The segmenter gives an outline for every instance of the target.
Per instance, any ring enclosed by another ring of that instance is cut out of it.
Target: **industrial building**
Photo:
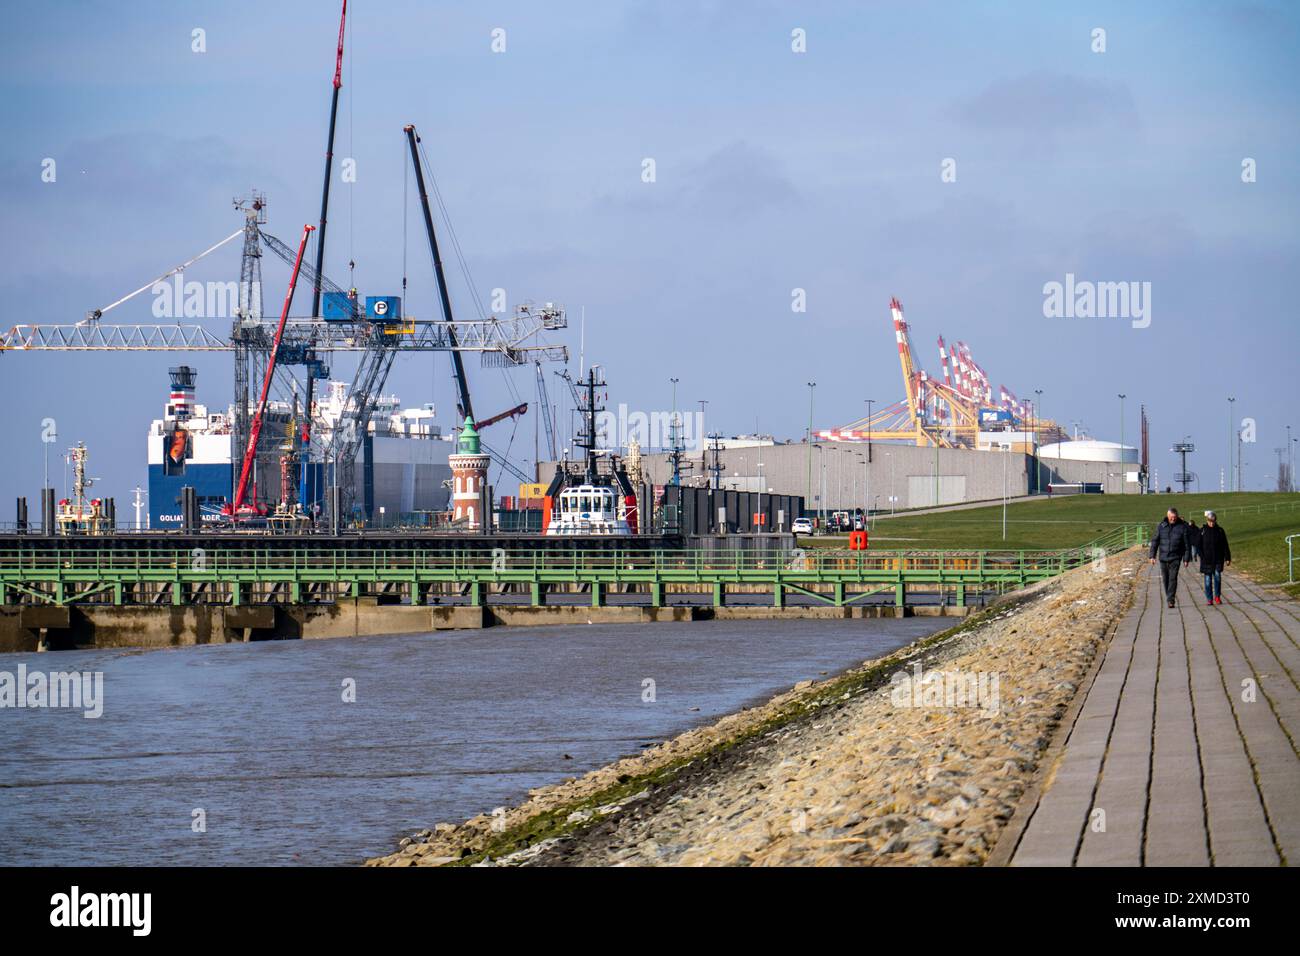
[[[680,481],[689,486],[711,485],[724,489],[806,497],[808,512],[866,509],[877,512],[1002,499],[1046,492],[1049,485],[1100,484],[1104,494],[1141,493],[1136,447],[1087,440],[1042,446],[1037,456],[1020,451],[987,451],[878,442],[833,442],[806,443],[795,442],[683,452]],[[658,486],[672,482],[672,453],[653,453],[640,457],[644,480]],[[556,466],[544,463],[541,478],[548,482]]]

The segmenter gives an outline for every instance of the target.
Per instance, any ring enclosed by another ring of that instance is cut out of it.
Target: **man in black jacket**
[[[1185,565],[1190,563],[1191,553],[1191,543],[1188,525],[1179,518],[1177,509],[1170,507],[1166,517],[1156,528],[1150,546],[1150,561],[1153,565],[1158,557],[1160,561],[1163,586],[1166,595],[1168,607],[1175,607],[1178,578],[1178,565],[1181,560]]]
[[[1206,522],[1201,531],[1199,548],[1200,556],[1200,569],[1204,577],[1204,587],[1207,604],[1221,604],[1221,579],[1223,568],[1231,564],[1231,554],[1226,533],[1217,523],[1217,515],[1212,511],[1206,511]]]

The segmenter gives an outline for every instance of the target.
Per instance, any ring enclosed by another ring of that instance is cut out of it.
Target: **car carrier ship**
[[[219,412],[195,401],[197,372],[190,366],[170,369],[171,387],[163,417],[152,421],[147,437],[149,528],[174,529],[182,528],[181,488],[194,487],[203,524],[220,524],[232,497],[241,457],[234,449],[234,405]],[[361,443],[355,475],[355,509],[381,523],[430,523],[433,515],[449,509],[451,469],[448,461],[456,446],[436,423],[433,405],[405,409],[395,395],[378,398]],[[304,412],[295,401],[268,402],[254,478],[257,497],[274,508],[297,504],[306,521],[322,513],[333,478],[333,464],[319,460],[342,416],[350,383],[327,380],[320,382],[312,413],[311,441],[317,451],[305,465],[296,462],[295,437]]]

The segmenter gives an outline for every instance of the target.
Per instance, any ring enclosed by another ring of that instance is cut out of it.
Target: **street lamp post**
[[[1287,480],[1285,490],[1289,492],[1294,489],[1294,480],[1292,460],[1293,460],[1292,451],[1291,424],[1286,426],[1287,434]]]
[[[1036,400],[1034,407],[1035,424],[1032,433],[1031,439],[1035,460],[1035,493],[1041,493],[1042,487],[1042,481],[1041,462],[1039,454],[1039,443],[1037,437],[1037,426],[1041,421],[1041,401],[1042,389],[1035,389]]]
[[[706,432],[704,427],[705,417],[705,410],[708,400],[697,400],[700,407],[700,417],[697,423],[696,438],[700,443],[701,457],[701,475],[705,487],[713,487],[708,477],[707,444],[704,439]]]
[[[1233,442],[1234,420],[1235,419],[1234,408],[1235,398],[1230,396],[1228,399],[1229,412],[1228,421],[1228,481],[1230,490],[1240,490],[1234,489],[1233,466]]]
[[[1118,397],[1120,401],[1120,450],[1119,448],[1121,467],[1121,494],[1125,493],[1126,488],[1125,469],[1124,423],[1124,401],[1127,396],[1123,393],[1119,393]]]
[[[1287,444],[1288,450],[1288,490],[1294,492],[1295,488],[1294,463],[1294,443],[1298,440],[1291,437],[1291,425],[1287,425],[1288,440]]]
[[[818,445],[821,477],[820,488],[820,516],[823,529],[827,528],[827,466],[825,460],[824,450]]]
[[[836,476],[836,502],[843,500],[839,497],[842,493],[842,452],[845,450],[838,446],[832,446],[835,452]]]
[[[867,399],[864,400],[868,407],[867,424],[867,429],[868,433],[867,438],[867,461],[872,462],[872,406],[875,400]]]
[[[869,458],[864,463],[864,503],[865,507],[864,520],[864,530],[869,529],[872,514],[870,484],[870,475]]]
[[[1294,465],[1294,457],[1295,443],[1300,443],[1300,438],[1293,438],[1292,441],[1290,461],[1291,461],[1291,490],[1295,492]]]
[[[855,468],[850,463],[851,479],[851,495],[850,499],[852,510],[857,511],[859,500],[857,493],[858,489],[857,482],[857,473]],[[855,458],[861,460],[861,455],[854,455]]]
[[[1002,539],[1005,543],[1007,528],[1007,469],[1010,447],[1009,443],[1001,443],[1003,455],[1003,478],[1002,501]]]
[[[806,497],[810,503],[812,498],[811,491],[813,434],[812,436],[815,382],[808,382],[809,392],[809,417],[807,433],[807,465],[806,488]]]

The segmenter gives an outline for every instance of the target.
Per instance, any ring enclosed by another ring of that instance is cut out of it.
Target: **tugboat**
[[[604,473],[599,469],[595,420],[598,410],[595,397],[596,388],[606,386],[604,380],[598,381],[594,366],[581,386],[586,392],[584,430],[575,443],[584,450],[584,461],[577,467],[568,461],[560,462],[546,496],[555,506],[546,516],[545,536],[581,536],[595,535],[626,536],[635,534],[637,525],[637,511],[635,491],[622,462],[612,453],[608,455],[610,466]]]
[[[87,449],[82,441],[69,450],[68,457],[73,466],[73,498],[59,500],[55,518],[59,533],[65,535],[83,534],[100,535],[108,533],[110,529],[103,503],[100,498],[86,499],[86,491],[95,481],[86,475]]]

